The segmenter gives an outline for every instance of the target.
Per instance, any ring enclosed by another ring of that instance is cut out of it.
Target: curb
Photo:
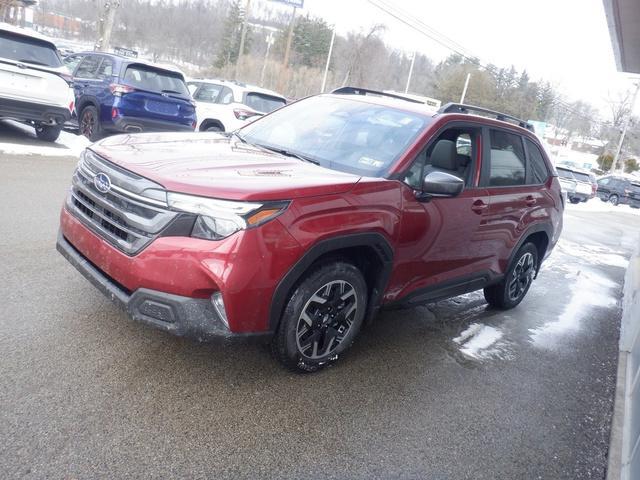
[[[640,434],[637,425],[640,420],[640,392],[637,387],[640,382],[640,365],[638,361],[640,354],[640,254],[636,253],[631,259],[625,276],[622,318],[621,322],[618,364],[615,399],[613,413],[606,480],[628,480],[640,478]]]

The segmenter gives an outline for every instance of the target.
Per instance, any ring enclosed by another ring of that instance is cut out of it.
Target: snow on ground
[[[478,323],[473,323],[456,338],[452,339],[456,344],[460,345],[460,351],[466,356],[475,359],[484,359],[503,355],[506,345],[501,341],[504,332],[494,327]]]
[[[567,203],[565,210],[570,212],[573,211],[594,212],[629,213],[640,217],[640,209],[634,209],[627,205],[621,205],[615,206],[608,202],[604,202],[598,198],[593,198],[584,203],[575,204]]]
[[[6,121],[6,123],[16,130],[21,130],[25,135],[24,141],[17,142],[9,140],[0,142],[0,153],[8,154],[21,155],[60,156],[68,156],[77,157],[90,143],[86,137],[63,131],[56,142],[52,143],[44,142],[36,139],[33,127],[22,124],[12,121]]]

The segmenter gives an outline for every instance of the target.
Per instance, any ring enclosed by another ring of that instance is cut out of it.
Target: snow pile
[[[460,346],[460,351],[466,356],[475,359],[484,359],[492,357],[501,356],[504,352],[506,344],[500,340],[504,337],[502,331],[494,327],[477,323],[473,323],[457,337],[453,341]]]
[[[582,319],[586,316],[593,307],[609,307],[616,304],[616,299],[609,291],[617,286],[617,284],[601,274],[586,269],[576,269],[572,276],[570,273],[567,277],[572,277],[570,283],[570,297],[561,315],[540,327],[529,330],[531,341],[536,347],[549,348],[556,346],[561,336],[578,330]]]
[[[90,144],[86,137],[63,131],[56,142],[51,143],[38,140],[32,127],[12,121],[5,121],[14,131],[19,132],[20,137],[19,142],[8,140],[0,141],[0,153],[15,155],[65,156],[66,157],[78,157],[81,152]]]
[[[584,203],[575,204],[567,203],[566,208],[567,211],[581,211],[588,212],[611,213],[623,213],[637,215],[635,216],[640,216],[640,209],[634,209],[627,205],[621,205],[615,206],[608,202],[604,202],[597,198],[593,198]]]

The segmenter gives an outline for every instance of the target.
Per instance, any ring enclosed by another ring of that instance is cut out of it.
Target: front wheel
[[[616,194],[609,196],[609,201],[612,205],[617,206],[619,203],[619,199],[618,195],[614,195]]]
[[[40,125],[35,126],[35,132],[38,139],[49,142],[55,142],[58,138],[61,132],[62,128],[58,126]]]
[[[297,372],[314,372],[336,361],[341,353],[350,347],[359,331],[363,321],[367,305],[367,286],[362,274],[354,265],[339,260],[319,267],[311,271],[295,289],[289,298],[272,343],[272,353],[286,367]]]
[[[94,106],[90,105],[83,108],[80,115],[80,119],[79,123],[80,133],[92,142],[99,140],[102,136],[102,131],[99,118],[98,111]]]
[[[516,307],[524,298],[530,287],[538,265],[538,254],[536,246],[532,243],[527,243],[519,249],[512,262],[504,278],[500,283],[484,288],[484,295],[487,302],[492,306],[502,309],[510,309]]]
[[[575,197],[573,197],[569,199],[572,204],[576,204],[580,203],[580,199]]]

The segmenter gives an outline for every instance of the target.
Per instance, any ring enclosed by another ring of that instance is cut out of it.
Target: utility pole
[[[336,28],[334,24],[329,50],[326,63],[323,78],[321,89],[321,93],[324,93],[325,91],[327,79],[331,58],[335,40],[336,32]]]
[[[94,47],[94,51],[107,51],[109,47],[110,39],[113,25],[117,8],[120,6],[120,0],[105,0],[99,20],[98,31],[98,38]]]
[[[465,83],[463,89],[463,90],[460,101],[461,104],[464,104],[464,102],[466,95],[470,79],[471,73],[468,73],[466,77]]]
[[[405,90],[404,94],[408,93],[413,72],[416,56],[416,52],[414,51],[412,56],[409,73],[408,76]]]
[[[625,120],[618,145],[616,151],[613,162],[613,171],[623,171],[623,166],[621,160],[621,153],[626,134],[631,120],[633,116],[634,107],[636,102],[637,97],[640,90],[640,81],[637,81],[635,91],[631,101],[629,114]]]
[[[288,79],[288,69],[290,53],[292,42],[294,30],[297,7],[294,6],[290,23],[289,28],[283,62],[283,67],[281,72],[280,79],[279,91],[283,92],[286,87],[286,83]]]
[[[266,42],[267,42],[267,46],[260,77],[260,86],[264,86],[264,79],[269,56],[270,50],[274,42],[273,33],[273,31],[269,31],[269,33]]]
[[[242,26],[240,42],[239,50],[234,70],[234,76],[237,81],[238,66],[243,55],[246,37],[247,29],[248,19],[250,8],[251,0],[246,0],[244,15]]]

